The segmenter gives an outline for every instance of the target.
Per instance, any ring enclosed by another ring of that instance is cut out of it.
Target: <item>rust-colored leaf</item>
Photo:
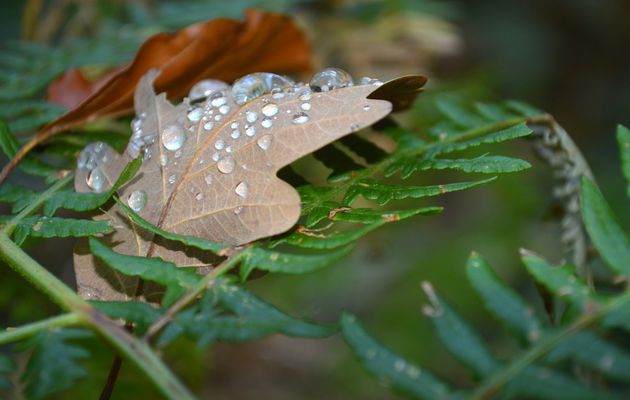
[[[68,74],[51,89],[51,96],[63,104],[75,104],[79,99],[61,94],[78,86],[87,96],[72,109],[41,129],[32,140],[22,148],[0,174],[0,184],[8,174],[30,150],[43,141],[60,132],[100,117],[120,115],[131,111],[133,104],[133,95],[137,82],[150,69],[159,68],[162,72],[155,84],[158,91],[167,93],[169,97],[180,97],[186,94],[195,82],[205,78],[218,79],[229,82],[248,73],[259,71],[271,71],[285,73],[303,73],[311,68],[310,49],[305,35],[287,16],[248,9],[242,22],[230,19],[218,19],[192,25],[174,33],[160,33],[148,39],[138,51],[132,62],[115,73],[106,75],[102,81],[92,83],[82,81],[75,71]]]
[[[179,105],[171,105],[164,94],[156,95],[152,86],[156,74],[150,73],[139,82],[135,97],[136,119],[133,123],[134,133],[122,157],[87,152],[95,157],[91,166],[80,165],[74,187],[79,191],[91,190],[88,182],[90,174],[101,173],[104,184],[96,189],[106,190],[124,163],[142,154],[144,160],[137,177],[119,190],[119,196],[144,219],[165,230],[180,234],[191,235],[230,245],[239,245],[287,231],[296,223],[300,214],[300,198],[296,190],[275,175],[282,167],[352,132],[370,125],[392,112],[392,102],[369,98],[378,86],[367,84],[345,87],[323,92],[312,92],[305,84],[289,85],[240,105],[235,102],[229,89],[217,92],[200,104],[191,105],[187,99]],[[162,240],[134,226],[115,204],[102,218],[110,219],[117,230],[104,239],[118,252],[131,255],[159,257],[180,265],[203,267],[212,263],[212,256],[198,252],[184,252],[179,245]],[[120,275],[100,264],[89,253],[79,251],[75,257],[75,267],[80,293],[92,298],[123,299],[133,296],[134,280]],[[395,80],[380,86],[379,91],[393,95],[388,86],[400,87],[400,80]],[[415,79],[420,86],[425,80]]]

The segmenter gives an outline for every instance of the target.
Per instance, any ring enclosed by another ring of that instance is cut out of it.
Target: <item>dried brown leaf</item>
[[[230,96],[209,98],[203,103],[191,106],[187,100],[178,105],[171,104],[164,93],[156,95],[152,86],[156,73],[150,73],[139,82],[135,97],[136,120],[132,139],[121,159],[107,156],[101,167],[104,171],[120,171],[121,165],[143,153],[145,158],[136,178],[119,190],[120,198],[134,208],[142,218],[165,230],[180,234],[191,235],[231,245],[239,245],[287,231],[297,222],[300,214],[300,197],[294,188],[276,176],[279,169],[304,156],[352,132],[370,125],[392,112],[392,102],[368,98],[376,90],[374,85],[359,85],[313,94],[305,84],[286,89],[280,94],[266,94],[239,107]],[[105,238],[118,253],[162,258],[180,265],[203,267],[212,264],[213,256],[190,250],[184,251],[179,245],[162,240],[134,226],[116,204],[101,217],[111,219],[117,230]],[[79,251],[74,260],[80,292],[86,297],[106,299],[125,299],[133,295],[135,280],[123,277],[96,262],[86,251]],[[88,190],[85,173],[77,174],[76,189],[80,191]],[[380,92],[393,95],[388,86],[400,87],[400,80],[381,85]],[[147,199],[145,204],[136,203],[138,196]],[[180,148],[175,138],[186,138]],[[102,191],[112,179],[109,174]],[[414,80],[421,86],[425,80]]]

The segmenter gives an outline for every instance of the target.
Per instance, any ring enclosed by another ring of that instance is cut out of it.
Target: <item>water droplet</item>
[[[173,174],[168,177],[168,181],[170,184],[174,184],[176,180],[176,176]]]
[[[234,129],[238,128],[239,124],[237,121],[235,121],[231,123],[230,127],[233,129]]]
[[[362,77],[359,82],[360,85],[371,85],[378,86],[382,85],[382,82],[377,79],[375,79],[368,77]]]
[[[417,367],[413,366],[409,366],[406,371],[409,377],[410,377],[413,379],[415,379],[419,377],[420,375],[420,371]]]
[[[182,154],[182,151],[181,150],[177,150],[174,154],[175,159],[176,158],[180,158]]]
[[[307,114],[302,112],[297,112],[299,113],[294,114],[293,119],[293,123],[297,124],[301,124],[306,123],[309,119],[308,115]]]
[[[227,89],[229,86],[225,82],[218,80],[211,79],[207,79],[198,82],[192,87],[190,91],[188,96],[191,101],[197,100],[205,98],[218,91]]]
[[[212,155],[212,160],[216,162],[218,162],[220,158],[220,153],[216,152]]]
[[[214,120],[218,122],[219,121],[221,120],[223,116],[220,114],[216,114],[218,115],[214,116]]]
[[[127,203],[133,211],[138,212],[142,210],[145,206],[147,202],[147,193],[143,190],[134,190],[128,198]]]
[[[212,130],[214,125],[213,122],[206,122],[203,127],[204,127],[204,129],[208,131]]]
[[[225,142],[221,139],[219,139],[215,142],[214,147],[217,150],[222,150],[225,146]]]
[[[103,172],[100,167],[96,167],[90,171],[87,177],[86,182],[89,187],[93,190],[97,192],[102,192],[105,181],[105,177]]]
[[[222,105],[224,106],[219,107],[219,112],[222,114],[226,114],[230,111],[230,107],[227,105]]]
[[[162,131],[161,138],[163,146],[168,150],[175,151],[181,148],[184,143],[186,139],[186,135],[184,130],[181,126],[177,125],[169,125]]]
[[[248,196],[249,192],[249,185],[245,182],[240,182],[235,188],[235,193],[239,196],[245,198]]]
[[[299,100],[303,101],[307,101],[311,100],[311,96],[312,94],[310,90],[308,89],[307,89],[303,91],[299,97]]]
[[[272,136],[268,135],[264,135],[257,140],[257,144],[262,150],[266,150],[270,147],[272,140]]]
[[[281,88],[274,88],[271,90],[272,98],[275,99],[279,99],[284,98],[285,95],[283,89]]]
[[[251,123],[255,122],[258,118],[258,114],[255,112],[251,111],[247,111],[246,113],[246,117],[247,121]]]
[[[256,134],[256,130],[254,126],[248,126],[247,128],[246,126],[245,134],[250,137],[252,137]]]
[[[195,195],[195,199],[199,201],[199,200],[203,199],[203,193],[200,192]]]
[[[165,154],[161,154],[160,157],[160,165],[162,166],[166,166],[168,162],[168,156]]]
[[[355,123],[351,124],[350,128],[351,132],[357,132],[355,131],[359,130],[359,126],[360,127],[358,124]]]
[[[206,184],[210,185],[212,182],[212,176],[211,174],[207,174],[204,179],[206,183]]]
[[[232,87],[232,95],[233,99],[236,104],[242,105],[266,93],[270,92],[276,88],[287,88],[292,86],[294,82],[283,76],[271,73],[260,72],[247,75],[237,80]]]
[[[367,105],[367,104],[363,106],[363,110],[365,111],[369,111],[371,107],[369,106],[371,105]]]
[[[327,68],[314,75],[309,83],[311,90],[318,92],[324,92],[335,89],[352,86],[352,77],[345,71],[338,68]]]
[[[104,142],[96,142],[86,145],[85,147],[80,153],[77,162],[77,167],[82,168],[93,169],[107,161],[107,152],[110,148],[106,148]]]
[[[214,107],[220,107],[226,104],[227,102],[227,98],[223,95],[222,91],[218,93],[214,94],[211,99],[210,104]]]
[[[217,164],[217,167],[220,172],[226,174],[232,173],[235,167],[235,163],[234,159],[230,157],[225,157],[227,158],[220,159]]]
[[[406,365],[405,361],[401,359],[397,359],[394,364],[394,368],[397,372],[401,372],[405,369]]]
[[[273,123],[271,119],[267,117],[262,120],[261,124],[263,128],[271,128],[271,127]]]
[[[309,103],[302,103],[301,105],[301,109],[307,111],[311,110],[311,104]]]
[[[192,107],[194,108],[190,109],[187,115],[188,120],[192,122],[197,122],[202,118],[203,114],[203,110],[199,107]]]
[[[227,146],[225,150],[227,153],[232,153],[233,149],[232,151],[232,146]]]
[[[261,111],[265,116],[270,117],[271,117],[277,114],[279,110],[278,106],[274,103],[269,103],[264,106],[263,106]]]
[[[234,209],[234,213],[237,215],[241,213],[243,209],[243,207],[242,206],[238,206]]]
[[[239,130],[233,130],[231,134],[231,137],[234,139],[238,139],[240,137],[241,133]]]

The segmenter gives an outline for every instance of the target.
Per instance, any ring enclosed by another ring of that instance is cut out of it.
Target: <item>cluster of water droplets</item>
[[[79,154],[77,162],[77,168],[80,170],[84,170],[87,172],[86,179],[86,183],[90,189],[96,192],[100,192],[104,190],[106,178],[103,169],[104,165],[108,160],[108,150],[110,149],[104,142],[95,142],[87,145]]]

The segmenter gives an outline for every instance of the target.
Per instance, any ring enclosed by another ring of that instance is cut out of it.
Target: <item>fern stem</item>
[[[77,325],[83,322],[83,319],[80,314],[73,312],[53,317],[18,327],[14,328],[6,328],[4,331],[0,332],[0,345],[23,340],[36,334],[41,331],[46,330],[61,328],[69,326]]]
[[[196,299],[202,293],[207,289],[212,286],[217,278],[227,272],[239,263],[249,250],[245,249],[229,257],[200,280],[184,295],[177,300],[161,317],[150,326],[143,338],[143,340],[149,341],[174,318],[176,314]]]
[[[56,303],[63,309],[73,313],[88,326],[98,333],[124,356],[137,366],[168,399],[175,399],[191,400],[195,398],[184,385],[179,381],[145,342],[131,335],[113,321],[101,313],[28,255],[7,236],[4,232],[0,232],[0,256],[15,270]]]
[[[11,234],[21,220],[28,216],[40,207],[58,191],[68,184],[74,177],[73,173],[61,179],[39,195],[36,200],[31,203],[11,219],[0,232],[4,232],[7,236]]]
[[[595,323],[607,315],[630,303],[630,291],[601,306],[595,311],[584,315],[567,327],[545,338],[529,350],[508,365],[486,379],[474,392],[471,399],[476,400],[488,399],[496,394],[498,390],[529,366],[549,352],[565,339],[581,331]]]

